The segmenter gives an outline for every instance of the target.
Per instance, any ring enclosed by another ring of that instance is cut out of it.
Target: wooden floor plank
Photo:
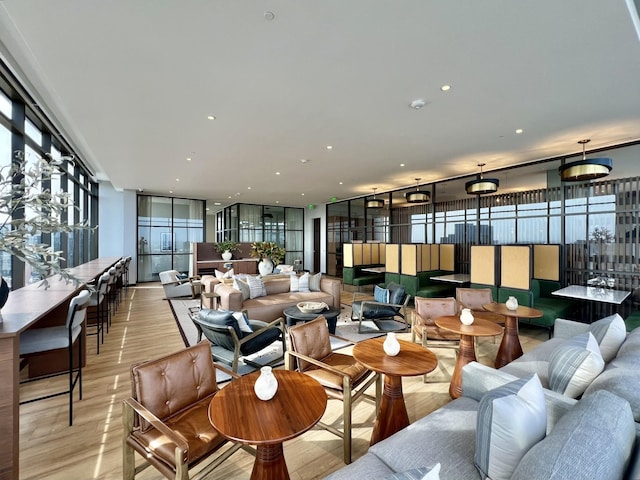
[[[113,480],[122,479],[122,439],[121,410],[122,400],[130,395],[129,369],[131,364],[169,354],[184,346],[160,284],[144,284],[126,290],[99,354],[95,355],[95,338],[89,336],[87,366],[83,371],[83,400],[74,399],[74,423],[72,427],[67,426],[68,397],[60,397],[20,406],[20,479],[25,480],[47,479],[51,480],[88,479]],[[302,480],[318,479],[343,466],[341,440],[324,430],[313,430],[285,444],[284,451],[292,479]],[[448,380],[454,364],[453,350],[433,350],[439,356],[440,366],[425,385],[420,377],[403,379],[403,387],[410,420],[414,421],[449,401]],[[354,410],[353,458],[357,459],[367,451],[373,424],[373,408],[368,402],[359,402]],[[240,450],[213,474],[215,478],[249,479],[254,457]],[[44,385],[40,382],[21,387],[21,396],[38,395],[47,389],[65,389],[65,376]],[[500,340],[486,339],[480,345],[481,361],[491,366]],[[521,335],[525,352],[547,336],[544,329],[528,329]],[[330,400],[323,422],[340,424],[342,406],[340,402]],[[159,480],[165,478],[151,468],[138,475],[138,480]],[[343,299],[350,301],[352,293],[348,290],[343,293]],[[410,334],[401,334],[399,338],[410,339]]]

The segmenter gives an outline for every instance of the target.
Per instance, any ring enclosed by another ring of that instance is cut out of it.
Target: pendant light
[[[379,209],[384,207],[384,200],[382,199],[378,199],[375,197],[377,188],[373,188],[373,198],[366,201],[366,208],[373,209]]]
[[[585,139],[577,142],[583,146],[583,154],[581,160],[571,162],[559,167],[559,171],[562,181],[587,181],[604,177],[608,175],[612,169],[612,159],[606,157],[586,159],[586,145],[591,139]]]
[[[422,203],[429,202],[431,198],[430,192],[426,191],[421,191],[419,188],[419,184],[420,178],[415,178],[416,182],[416,190],[408,192],[405,195],[406,201],[409,203]]]
[[[499,180],[495,178],[484,178],[482,168],[487,164],[483,163],[479,163],[480,171],[479,178],[469,181],[465,183],[465,187],[467,194],[474,195],[480,195],[484,194],[493,193],[497,191],[499,184]]]

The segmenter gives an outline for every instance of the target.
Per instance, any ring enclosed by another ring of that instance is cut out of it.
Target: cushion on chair
[[[240,349],[243,355],[250,355],[259,351],[267,347],[279,339],[281,335],[281,330],[274,327],[268,329],[241,345]],[[267,326],[268,323],[258,320],[249,320],[249,323],[254,332]],[[249,334],[243,334],[246,336]]]
[[[478,407],[476,435],[476,446],[474,460],[482,478],[494,480],[510,479],[519,462],[531,447],[546,436],[547,416],[543,388],[536,374],[516,380],[488,392],[482,398]]]
[[[606,363],[612,360],[617,354],[619,349],[626,337],[626,326],[624,321],[620,315],[617,313],[596,321],[591,324],[589,330],[595,338],[599,346],[602,357]]]
[[[370,301],[357,301],[352,303],[352,318],[359,318],[362,312],[362,318],[367,319],[377,319],[393,317],[398,314],[400,308],[387,305],[379,305]],[[364,312],[362,309],[362,304],[365,303]]]
[[[332,352],[324,358],[319,359],[324,363],[331,366],[335,369],[350,377],[352,385],[358,385],[361,379],[365,378],[370,372],[361,364],[354,360],[353,356],[334,352]],[[303,373],[315,378],[321,385],[341,392],[343,389],[343,376],[334,373],[318,367],[312,366]]]
[[[236,319],[231,311],[223,310],[201,309],[199,313],[199,318],[202,323],[203,333],[208,340],[213,344],[232,351],[234,350],[234,341],[226,329],[228,327],[232,327],[238,338],[242,338],[243,334],[240,329]],[[208,325],[212,328],[207,329]]]
[[[557,392],[575,399],[580,396],[594,379],[601,373],[605,365],[596,340],[591,332],[584,332],[560,344],[550,355],[548,368],[549,374],[549,388]]]
[[[374,285],[374,299],[376,302],[385,303],[389,303],[390,294],[389,290],[376,285],[375,287]]]
[[[386,288],[390,291],[389,299],[389,303],[396,305],[401,305],[404,303],[407,294],[404,286],[390,281]]]

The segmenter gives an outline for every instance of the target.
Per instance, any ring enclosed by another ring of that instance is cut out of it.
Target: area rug
[[[199,299],[181,298],[168,299],[168,302],[185,346],[195,345],[198,341],[198,334],[197,329],[189,316],[191,308],[197,308],[201,305]],[[375,332],[361,335],[357,331],[358,327],[357,323],[350,320],[351,306],[342,306],[335,335],[331,337],[331,345],[333,351],[350,346],[354,343],[385,334],[383,332]],[[277,358],[282,357],[282,345],[279,341],[254,354],[241,358],[237,373],[241,376],[254,371],[258,368],[249,364],[245,360],[261,364],[265,364]],[[222,372],[217,372],[217,382],[224,382],[232,378]],[[219,362],[223,367],[230,368],[227,364]]]

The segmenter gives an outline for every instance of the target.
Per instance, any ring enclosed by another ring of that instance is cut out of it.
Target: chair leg
[[[123,424],[123,443],[122,447],[123,455],[123,480],[134,480],[135,476],[135,452],[133,448],[127,444],[127,439],[133,431],[134,425],[134,414],[133,409],[124,403],[123,404],[122,418]]]
[[[351,451],[352,429],[352,409],[351,386],[350,379],[345,375],[343,382],[343,452],[345,464],[351,464]]]

